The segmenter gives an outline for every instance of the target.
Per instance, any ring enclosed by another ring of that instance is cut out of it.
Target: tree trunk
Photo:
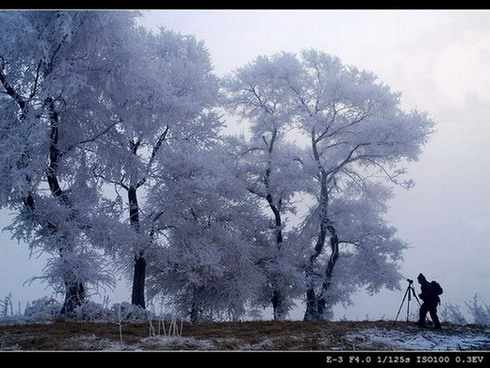
[[[323,320],[323,313],[324,309],[318,304],[319,300],[319,296],[316,293],[314,287],[315,282],[314,281],[315,274],[314,267],[317,259],[323,250],[327,235],[327,227],[328,219],[326,216],[326,206],[324,203],[322,211],[320,226],[320,232],[314,249],[314,253],[311,255],[305,268],[307,286],[306,295],[306,310],[304,318],[304,321]]]
[[[146,260],[144,257],[144,252],[140,252],[141,255],[135,256],[135,260],[133,276],[132,295],[132,304],[139,306],[144,309],[146,308],[145,301],[145,288],[146,266]]]
[[[54,104],[54,100],[50,97],[46,97],[44,103],[48,110],[48,115],[50,126],[50,135],[49,160],[46,172],[48,185],[52,196],[58,199],[61,203],[69,208],[71,207],[69,199],[60,186],[57,171],[61,155],[58,147],[59,135],[59,117]],[[65,280],[65,300],[62,308],[59,313],[62,315],[72,313],[77,306],[81,305],[85,297],[85,286],[81,283],[76,283]],[[19,119],[23,123],[28,115],[28,101],[23,98],[7,80],[2,70],[0,70],[0,82],[3,86],[7,94],[16,102],[21,112]],[[26,196],[22,199],[24,204],[28,211],[34,212],[36,208],[36,204],[32,193],[28,192]],[[48,219],[40,224],[42,227],[46,228],[49,234],[55,234],[59,231],[57,225]],[[21,159],[29,160],[30,152],[24,152]],[[45,78],[50,73],[51,65],[45,70]],[[27,163],[22,162],[18,163],[19,168],[24,168]],[[26,181],[31,184],[31,178],[26,175]],[[60,257],[62,257],[63,247],[60,247]],[[33,93],[30,98],[34,97]]]
[[[75,309],[81,305],[85,299],[85,288],[83,283],[71,283],[65,282],[65,297],[63,305],[60,311],[60,315],[69,315],[73,313]]]
[[[52,196],[58,199],[60,203],[70,209],[70,214],[67,220],[70,221],[74,220],[75,216],[71,209],[72,205],[70,200],[61,186],[59,182],[58,173],[59,161],[61,157],[58,146],[59,140],[59,118],[52,98],[46,98],[45,103],[48,108],[48,113],[50,124],[50,136],[49,159],[47,174],[47,180],[50,190]],[[83,283],[73,281],[69,279],[65,280],[65,298],[64,303],[60,312],[61,315],[69,315],[73,313],[74,309],[82,304],[85,299],[85,287]],[[56,235],[58,231],[58,227],[53,223],[48,221],[46,225],[51,235]],[[62,244],[59,250],[62,259],[64,250],[70,248],[70,244]],[[30,201],[30,206],[33,206],[32,197]],[[28,206],[28,201],[23,202]],[[64,238],[62,234],[61,239]]]
[[[144,250],[139,250],[134,259],[133,281],[132,288],[132,297],[131,301],[133,305],[137,305],[144,309],[146,308],[145,301],[145,291],[146,269],[146,262]],[[130,216],[130,221],[131,225],[138,234],[140,230],[139,207],[137,195],[137,186],[131,186],[128,191],[128,196]]]
[[[194,303],[193,303],[191,308],[190,315],[190,319],[191,323],[194,323],[199,322],[199,310],[196,304]]]
[[[309,286],[306,291],[306,309],[304,317],[304,321],[315,321],[320,320],[322,319],[318,312],[319,312],[318,307],[318,301],[314,288]]]
[[[319,206],[320,210],[320,227],[318,237],[315,245],[314,252],[310,257],[305,267],[306,278],[307,282],[306,299],[307,306],[304,318],[304,321],[323,320],[326,306],[326,302],[325,293],[330,285],[331,275],[333,268],[338,257],[338,240],[335,231],[329,219],[328,212],[329,202],[328,179],[328,174],[323,167],[320,158],[317,145],[318,141],[313,130],[311,134],[311,138],[313,154],[319,170],[320,192]],[[314,278],[315,274],[314,267],[317,259],[323,250],[327,236],[328,231],[331,235],[330,241],[331,243],[332,253],[327,267],[326,276],[324,280],[320,294],[317,295],[314,288]],[[336,247],[332,246],[333,242]]]
[[[332,252],[329,259],[325,273],[325,277],[322,285],[321,292],[318,296],[314,290],[313,282],[311,278],[313,275],[313,262],[311,262],[306,272],[307,276],[307,280],[311,280],[310,281],[307,287],[306,296],[306,302],[307,306],[304,318],[304,321],[325,320],[325,313],[327,309],[327,299],[326,295],[330,287],[334,268],[339,256],[339,240],[334,227],[331,224],[325,227],[330,233],[330,244]]]
[[[286,316],[286,312],[284,304],[285,303],[285,299],[280,290],[277,286],[276,288],[273,289],[273,295],[271,300],[273,309],[273,319],[276,321],[281,321],[285,320]]]
[[[273,316],[274,320],[284,320],[286,316],[286,311],[284,307],[285,301],[285,297],[282,293],[278,284],[274,279],[274,275],[273,274],[271,283],[273,291],[273,294],[271,300],[273,311]],[[266,198],[273,213],[275,221],[276,249],[277,252],[280,252],[282,246],[283,240],[282,225],[282,221],[280,209],[275,205],[271,194],[268,194]],[[269,170],[267,173],[270,174]]]
[[[201,295],[203,291],[203,287],[201,286],[199,287],[194,287],[193,290],[192,300],[190,314],[190,321],[193,323],[202,321],[203,317],[203,310],[200,306],[199,300],[201,299]]]
[[[322,316],[325,310],[327,299],[326,295],[328,290],[329,290],[334,269],[339,256],[339,240],[334,227],[330,225],[327,227],[331,235],[330,238],[331,253],[327,267],[325,273],[325,278],[322,287],[322,292],[319,299],[319,308],[321,308]]]

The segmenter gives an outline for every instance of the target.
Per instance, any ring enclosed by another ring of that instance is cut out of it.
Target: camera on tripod
[[[408,279],[406,280],[409,284],[404,295],[399,309],[394,322],[393,325],[395,325],[398,319],[400,312],[405,301],[407,298],[407,306],[406,319],[407,323],[409,322],[410,304],[413,295],[420,307],[421,304],[415,292],[413,285],[412,285],[414,281],[412,279]]]

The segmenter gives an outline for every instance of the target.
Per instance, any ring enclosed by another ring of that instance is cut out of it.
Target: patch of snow
[[[374,328],[361,331],[355,335],[349,335],[350,338],[358,338],[362,336],[366,339],[367,343],[371,342],[380,343],[396,350],[424,350],[441,351],[464,350],[488,350],[490,346],[490,335],[484,332],[468,331],[461,331],[458,333],[451,332],[447,333],[443,330],[439,331],[415,329],[411,330],[387,329],[376,329]]]

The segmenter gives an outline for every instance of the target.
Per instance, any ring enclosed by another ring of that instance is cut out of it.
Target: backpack
[[[435,295],[438,295],[436,296],[443,294],[443,290],[439,283],[435,282],[437,281],[432,281],[431,283],[431,287]]]

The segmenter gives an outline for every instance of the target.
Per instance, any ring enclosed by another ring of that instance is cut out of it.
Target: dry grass
[[[123,336],[123,345],[119,340],[119,327],[117,323],[78,322],[57,320],[49,324],[25,324],[0,326],[0,350],[48,350],[52,351],[67,350],[218,350],[287,350],[302,351],[325,350],[355,350],[360,347],[364,350],[381,350],[389,348],[383,344],[367,343],[355,335],[360,331],[367,329],[407,329],[406,324],[397,324],[394,328],[391,322],[382,321],[372,322],[313,322],[291,321],[280,322],[268,321],[201,323],[184,323],[182,338],[177,338],[158,336],[149,337],[149,323],[125,323],[122,328]],[[444,333],[451,333],[447,328]]]

